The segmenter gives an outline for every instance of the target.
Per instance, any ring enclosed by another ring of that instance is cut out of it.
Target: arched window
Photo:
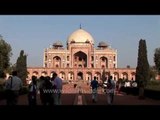
[[[69,61],[69,56],[67,56],[67,61]]]
[[[92,55],[91,60],[94,61],[94,57]]]
[[[104,64],[103,66],[102,64],[102,68],[105,68]]]

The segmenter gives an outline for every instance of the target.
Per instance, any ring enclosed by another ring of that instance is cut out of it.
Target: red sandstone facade
[[[112,75],[115,80],[118,80],[119,78],[131,80],[135,80],[135,68],[117,68],[117,50],[116,50],[112,48],[104,42],[100,42],[97,47],[96,49],[94,46],[94,40],[90,33],[89,33],[82,29],[78,29],[69,36],[67,42],[67,48],[63,48],[62,42],[58,42],[54,43],[52,48],[48,48],[44,50],[44,54],[43,67],[28,67],[28,78],[30,79],[32,75],[37,75],[35,76],[40,77],[41,75],[45,76],[49,76],[53,73],[51,72],[55,72],[64,80],[68,80],[72,81],[81,80],[87,81],[93,79],[94,76],[97,76],[98,80],[101,80],[101,78],[103,70],[105,70],[106,76]]]

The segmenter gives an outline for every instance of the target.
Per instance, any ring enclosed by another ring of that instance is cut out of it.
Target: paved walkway
[[[73,105],[74,103],[75,98],[75,94],[63,94],[62,97],[62,105]],[[23,95],[19,97],[18,105],[28,105],[28,100],[27,95]],[[40,99],[39,95],[37,96],[38,98],[37,99],[37,103],[38,105],[42,105]],[[0,103],[0,105],[6,105],[6,100],[1,100]]]
[[[74,84],[68,84],[63,86],[62,101],[62,105],[108,105],[107,102],[107,96],[100,87],[98,90],[98,99],[97,103],[92,103],[91,92],[90,85],[89,87],[86,83],[82,83],[81,86],[82,87],[77,86],[77,88],[74,88]],[[115,96],[113,105],[160,105],[160,100],[155,100],[147,98],[144,100],[139,100],[137,96],[127,95],[123,93],[121,94],[116,94]],[[27,96],[28,95],[24,95],[20,96],[18,105],[28,105]],[[6,101],[5,100],[1,100],[0,103],[0,105],[6,105]],[[38,98],[37,101],[38,105],[41,105],[40,99],[38,94]],[[81,89],[82,96],[80,95],[78,95],[80,89]]]
[[[116,96],[115,94],[113,105],[160,105],[160,100],[155,100],[147,98],[143,100],[139,100],[138,97],[139,96],[135,96],[123,94],[117,94]],[[92,101],[91,94],[85,94],[85,96],[84,94],[87,105],[108,105],[107,100],[107,95],[105,94],[100,94],[98,95],[98,99],[97,103],[93,103]]]
[[[64,84],[63,89],[62,93],[63,91],[62,96],[62,105],[73,105],[75,101],[74,102],[76,95],[76,93],[79,93],[77,91],[79,90],[75,89],[74,88],[72,84],[67,84],[69,85],[65,85]],[[27,95],[23,95],[19,97],[18,105],[28,105],[28,100]],[[38,105],[42,105],[40,100],[40,96],[38,94],[37,97],[37,103]],[[0,105],[6,105],[6,100],[0,100]]]

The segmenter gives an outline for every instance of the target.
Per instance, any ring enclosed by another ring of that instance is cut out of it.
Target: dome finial
[[[81,28],[81,22],[80,24],[80,30]]]

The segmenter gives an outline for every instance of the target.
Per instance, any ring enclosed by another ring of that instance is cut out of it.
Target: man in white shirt
[[[8,90],[7,95],[7,105],[16,105],[18,102],[19,92],[22,87],[23,83],[22,85],[22,80],[18,77],[17,76],[17,71],[13,71],[12,74],[12,76],[6,81],[5,86],[7,92]]]

